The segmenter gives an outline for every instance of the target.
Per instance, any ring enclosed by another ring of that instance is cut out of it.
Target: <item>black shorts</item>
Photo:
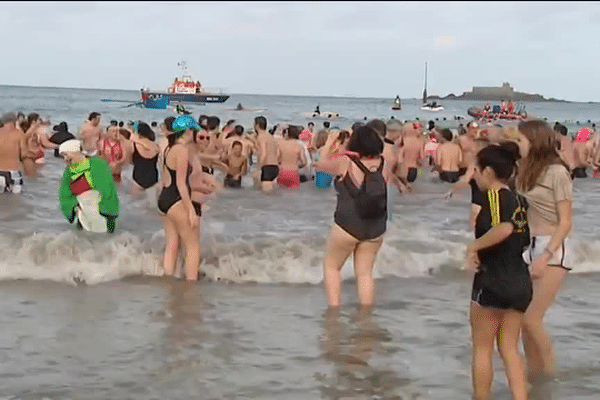
[[[474,278],[471,297],[471,300],[483,307],[498,309],[513,309],[521,312],[525,312],[532,300],[533,292],[531,279],[528,273],[516,276],[509,280],[509,283],[505,284],[488,276],[484,273],[478,272]]]
[[[228,173],[224,179],[224,185],[225,187],[236,188],[241,188],[241,183],[242,179],[240,176],[238,179],[234,179],[232,175],[229,174]]]
[[[572,178],[586,178],[588,177],[587,172],[585,167],[574,167],[572,171]]]
[[[410,184],[416,180],[417,176],[417,172],[418,172],[417,168],[413,167],[409,167],[408,169],[407,180]]]
[[[458,181],[459,179],[459,175],[458,171],[441,171],[439,174],[440,179],[445,182],[454,183]]]
[[[261,169],[261,181],[264,182],[270,182],[274,181],[277,177],[279,173],[279,167],[276,165],[264,165]]]

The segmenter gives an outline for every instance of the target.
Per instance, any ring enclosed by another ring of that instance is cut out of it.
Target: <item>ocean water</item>
[[[414,194],[396,197],[393,220],[376,263],[377,299],[372,314],[357,309],[351,264],[344,266],[344,305],[339,314],[328,313],[321,283],[324,248],[333,219],[335,191],[318,191],[311,182],[292,192],[280,191],[267,196],[251,188],[251,178],[244,178],[245,190],[225,190],[206,206],[202,218],[203,280],[192,284],[162,277],[161,260],[164,237],[161,218],[154,208],[155,194],[137,195],[130,190],[131,168],[126,169],[120,190],[121,212],[116,235],[106,236],[75,231],[64,219],[58,206],[58,187],[64,164],[49,152],[39,177],[26,180],[22,196],[3,195],[0,204],[0,314],[4,334],[0,340],[0,399],[243,399],[457,399],[470,397],[470,332],[467,317],[472,276],[461,269],[465,248],[472,236],[467,227],[469,196],[468,190],[445,202],[442,197],[449,187],[425,168],[414,185]],[[546,319],[555,342],[559,371],[557,380],[548,387],[534,389],[534,398],[589,399],[600,399],[600,294],[596,289],[600,280],[600,232],[596,228],[600,190],[597,179],[589,178],[575,181],[574,222],[575,267]],[[225,104],[190,107],[195,114],[219,115],[222,121],[234,119],[249,129],[257,113],[232,111],[237,103],[262,110],[271,125],[280,122],[307,123],[304,114],[319,104],[322,111],[339,112],[341,117],[331,125],[347,126],[362,118],[438,119],[435,124],[456,127],[455,115],[465,116],[472,102],[443,102],[446,109],[439,113],[422,112],[418,100],[403,100],[403,111],[391,112],[392,99],[322,98],[233,94]],[[174,114],[172,110],[146,110],[100,99],[138,100],[138,92],[78,89],[12,87],[0,86],[0,112],[15,110],[40,113],[55,123],[65,120],[74,133],[90,111],[102,112],[103,124],[112,119],[158,121]],[[568,122],[571,133],[600,119],[600,105],[573,103],[526,103],[530,116]],[[510,399],[498,357],[494,393],[498,399]]]

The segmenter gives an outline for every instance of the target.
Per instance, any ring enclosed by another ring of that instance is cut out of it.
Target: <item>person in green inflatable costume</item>
[[[62,211],[68,222],[77,224],[78,228],[93,232],[114,233],[119,210],[119,201],[115,183],[112,177],[110,166],[105,160],[98,156],[88,157],[82,154],[81,141],[72,139],[62,143],[59,148],[59,155],[68,163],[64,171],[59,192],[59,198]]]

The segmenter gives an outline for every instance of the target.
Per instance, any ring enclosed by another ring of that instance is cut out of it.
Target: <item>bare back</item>
[[[24,135],[20,130],[13,126],[8,124],[0,129],[0,171],[12,171],[21,170],[22,166],[21,159],[21,153],[25,150]]]
[[[280,167],[285,169],[298,170],[302,164],[302,166],[306,164],[306,160],[304,154],[304,149],[300,143],[296,140],[290,139],[284,139],[279,141],[278,145],[281,152],[281,160]]]
[[[441,171],[454,172],[458,172],[462,161],[462,152],[461,148],[458,144],[451,142],[447,142],[439,146],[437,150],[437,155],[436,159],[438,164]]]
[[[470,137],[466,135],[461,135],[458,139],[458,143],[462,151],[462,162],[458,164],[460,168],[468,168],[471,163],[474,162],[476,151],[475,145],[474,144],[474,140]]]
[[[423,160],[425,154],[424,151],[424,142],[418,138],[413,136],[408,136],[404,138],[403,157],[403,163],[406,168],[414,168],[420,166]]]
[[[90,121],[86,121],[83,125],[80,130],[79,137],[82,142],[82,147],[84,151],[88,152],[92,152],[98,150],[97,145],[101,138],[101,128],[98,126],[94,126]]]
[[[257,137],[257,139],[259,150],[259,162],[260,166],[267,165],[278,165],[278,158],[279,148],[277,142],[273,136],[266,132],[260,132]]]

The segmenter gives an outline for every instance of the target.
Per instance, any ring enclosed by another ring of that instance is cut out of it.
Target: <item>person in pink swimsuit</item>
[[[117,183],[121,182],[121,173],[123,165],[126,159],[126,155],[124,149],[124,141],[119,134],[119,128],[114,126],[109,126],[107,133],[107,138],[101,140],[98,146],[100,150],[100,154],[109,164],[111,168],[113,178]]]
[[[279,141],[280,154],[279,161],[280,168],[277,182],[280,186],[288,188],[296,188],[300,186],[300,177],[299,168],[303,168],[307,162],[303,146],[298,142],[300,133],[298,127],[291,125],[284,130],[284,139]]]

